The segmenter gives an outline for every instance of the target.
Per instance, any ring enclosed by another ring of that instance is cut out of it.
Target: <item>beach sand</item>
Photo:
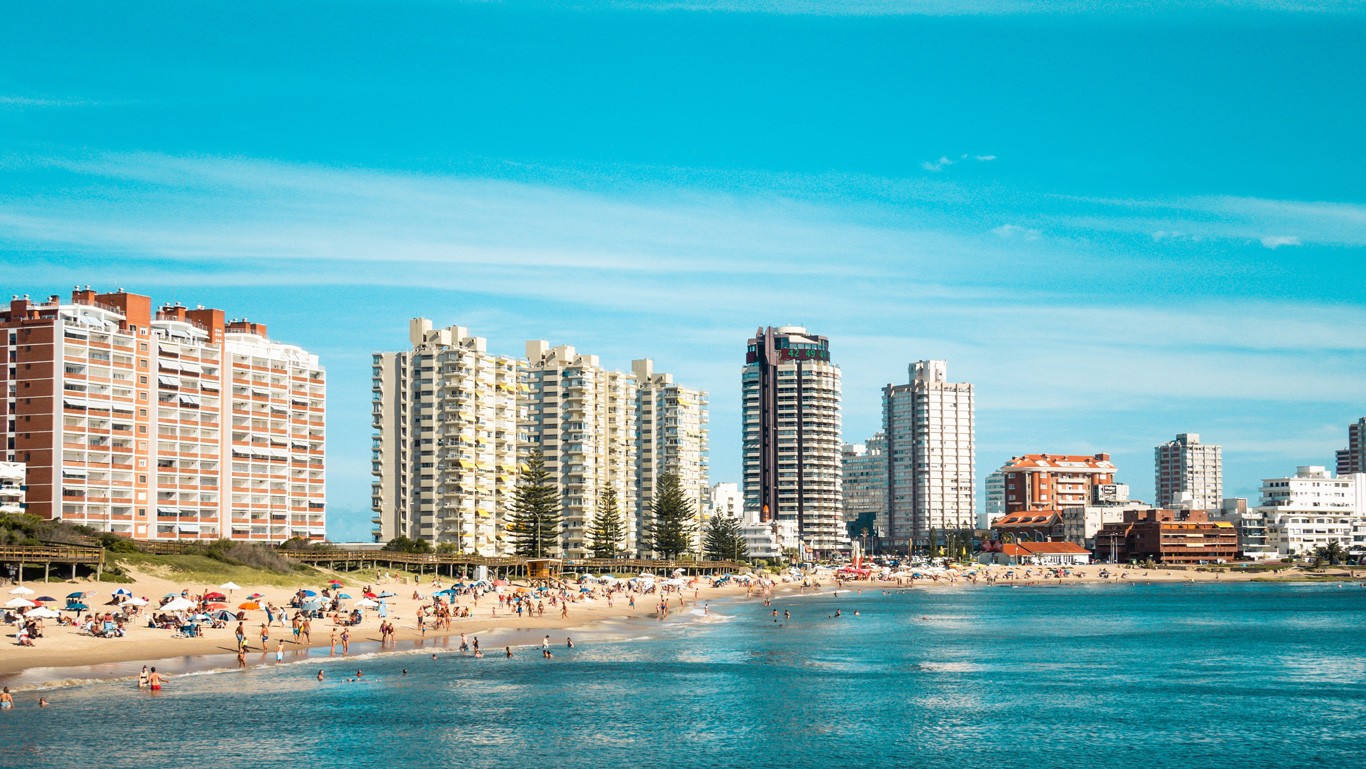
[[[205,628],[203,638],[178,638],[173,631],[146,627],[149,606],[129,624],[126,637],[108,639],[89,636],[45,620],[43,634],[34,648],[17,646],[14,626],[6,626],[0,649],[0,683],[19,689],[35,689],[61,681],[134,677],[143,664],[153,664],[172,676],[189,670],[236,667],[235,622],[221,629]],[[583,634],[611,619],[634,623],[633,629],[649,628],[655,617],[659,594],[637,596],[634,611],[623,594],[610,605],[602,599],[572,603],[567,617],[547,603],[544,617],[522,618],[499,606],[495,595],[484,595],[476,606],[470,596],[460,596],[455,605],[471,608],[471,617],[452,620],[451,631],[418,630],[417,608],[428,601],[412,599],[414,589],[425,596],[435,589],[430,577],[415,585],[410,576],[396,576],[389,581],[346,579],[344,591],[358,597],[364,585],[398,594],[388,600],[388,621],[396,626],[396,641],[387,649],[403,650],[455,648],[460,633],[480,637],[487,655],[501,650],[504,645],[538,644],[546,634],[559,646],[573,630]],[[1233,570],[1220,572],[1092,565],[1070,568],[1072,575],[1061,580],[1046,578],[1041,567],[985,567],[974,581],[944,578],[901,583],[864,581],[846,583],[845,589],[929,589],[987,585],[986,574],[994,575],[997,585],[1041,586],[1103,582],[1100,572],[1109,570],[1109,582],[1239,581],[1304,575],[1290,570],[1277,575]],[[343,659],[340,643],[334,656],[328,652],[334,624],[327,618],[312,621],[311,645],[295,642],[290,625],[270,627],[268,648],[262,651],[258,631],[267,618],[264,609],[248,611],[245,626],[250,649],[245,657],[249,666],[274,664],[277,641],[284,638],[287,661],[325,661]],[[132,584],[118,585],[90,581],[27,583],[39,595],[64,596],[76,590],[94,592],[86,602],[95,610],[113,609],[103,605],[118,586],[157,603],[161,596],[187,589],[192,596],[218,589],[216,585],[190,584],[140,573]],[[369,609],[360,625],[351,628],[351,657],[380,651],[379,616]],[[746,587],[732,584],[713,589],[705,579],[681,592],[688,611],[698,603],[746,596]],[[264,595],[260,605],[286,606],[296,589],[245,584],[233,592],[228,606],[235,607],[255,592]],[[775,595],[804,591],[800,582],[776,584]],[[832,579],[822,578],[819,592],[836,589]],[[671,614],[679,615],[677,593],[670,595]],[[319,584],[298,586],[318,590]],[[1340,570],[1339,578],[1351,577]]]

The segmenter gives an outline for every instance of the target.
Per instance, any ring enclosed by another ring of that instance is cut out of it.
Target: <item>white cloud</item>
[[[938,172],[945,168],[957,162],[945,156],[941,156],[937,161],[928,161],[922,162],[921,167],[927,171]]]
[[[1034,241],[1039,239],[1042,233],[1036,229],[1032,229],[1012,224],[1005,224],[992,229],[991,232],[1002,238],[1020,238],[1027,241]]]
[[[1260,243],[1265,247],[1272,250],[1284,246],[1298,246],[1302,244],[1300,238],[1293,236],[1264,236],[1260,239]]]

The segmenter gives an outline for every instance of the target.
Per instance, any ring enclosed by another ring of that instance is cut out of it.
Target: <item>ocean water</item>
[[[714,602],[707,617],[692,607],[664,624],[642,617],[578,636],[573,650],[555,633],[554,660],[544,660],[538,647],[519,647],[510,661],[486,646],[487,658],[426,650],[332,661],[322,658],[241,672],[202,673],[173,678],[157,697],[138,691],[126,680],[47,690],[51,708],[35,707],[37,692],[23,692],[17,710],[0,714],[0,766],[7,767],[326,767],[952,767],[1021,766],[1254,767],[1366,766],[1366,589],[1331,585],[1218,583],[919,590],[778,598],[775,608],[792,612],[791,622],[775,621],[758,601]],[[365,675],[358,683],[343,680],[359,668]]]

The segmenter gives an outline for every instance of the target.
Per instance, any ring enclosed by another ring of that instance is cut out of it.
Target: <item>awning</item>
[[[216,392],[220,390],[218,383],[208,380],[200,380],[200,388],[203,390]]]
[[[61,474],[66,478],[84,478],[88,476],[87,471],[78,469],[64,467]]]
[[[182,405],[197,406],[201,405],[200,397],[184,394],[182,394],[177,397]]]
[[[157,375],[158,382],[163,385],[173,387],[181,387],[181,381],[178,376],[168,375]]]
[[[200,531],[200,527],[195,524],[178,524],[176,527],[178,531],[185,533],[197,533]]]
[[[198,364],[190,363],[181,363],[181,371],[196,373],[202,373],[202,368]]]
[[[158,507],[157,510],[158,514],[163,515],[178,515],[182,512],[179,508],[171,507]]]
[[[164,370],[181,371],[183,370],[183,366],[178,361],[166,359],[160,359],[158,362],[159,367]]]

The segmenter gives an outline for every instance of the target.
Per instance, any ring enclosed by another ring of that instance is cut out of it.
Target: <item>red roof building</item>
[[[1004,543],[997,552],[983,552],[979,559],[984,563],[992,563],[1004,565],[1047,565],[1056,566],[1083,565],[1090,562],[1091,552],[1072,542],[1035,542],[1021,541]]]
[[[1004,500],[1006,513],[1053,510],[1063,507],[1087,504],[1093,500],[1095,487],[1114,483],[1116,468],[1111,462],[1108,454],[1099,453],[1094,455],[1029,454],[1012,458],[1000,470],[1004,477],[1005,496]]]

